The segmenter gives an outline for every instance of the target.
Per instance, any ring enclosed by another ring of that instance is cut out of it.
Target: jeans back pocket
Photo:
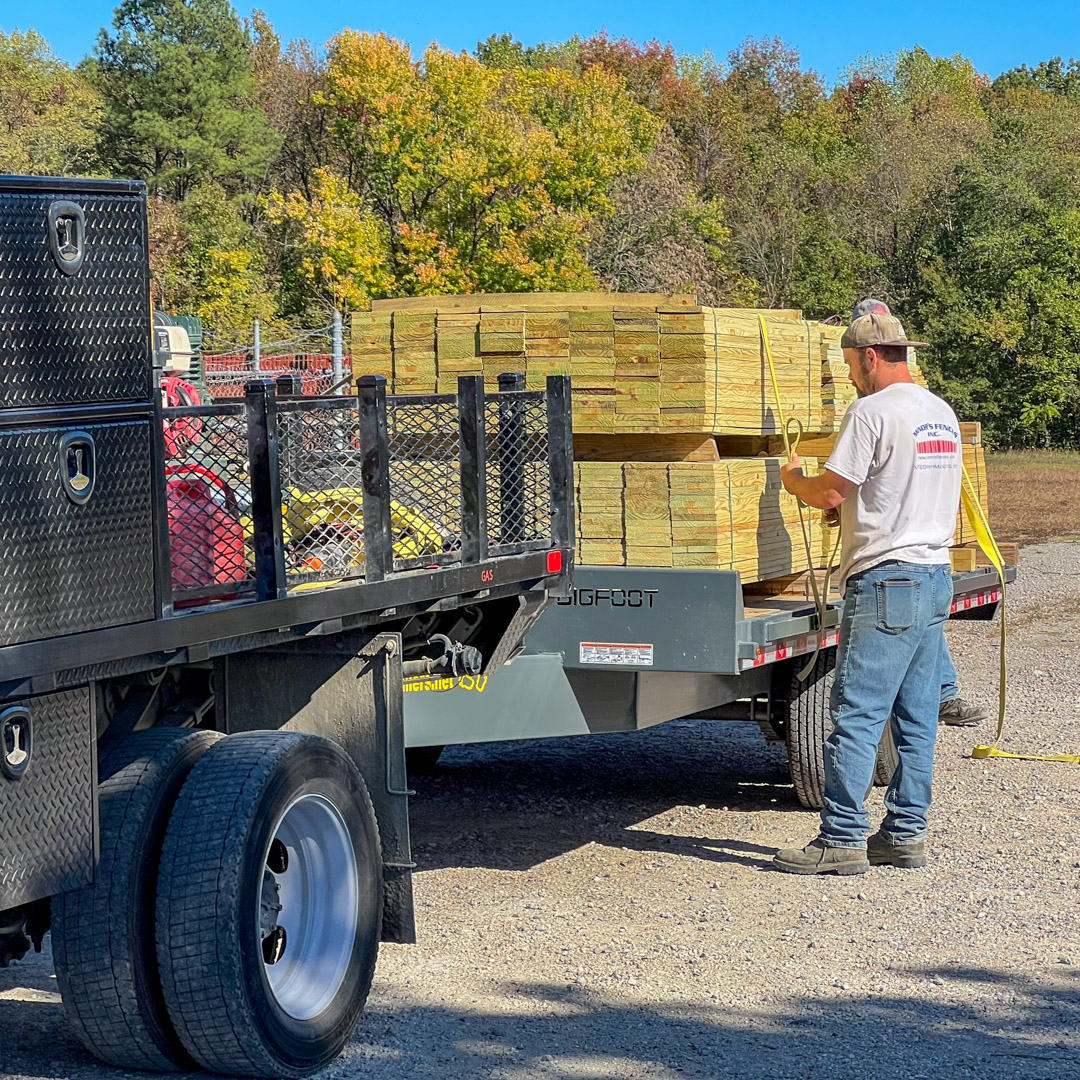
[[[884,632],[894,634],[900,633],[912,627],[918,620],[921,580],[903,577],[895,577],[875,582],[878,621],[877,629]]]

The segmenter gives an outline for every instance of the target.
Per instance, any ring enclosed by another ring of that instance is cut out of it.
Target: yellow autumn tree
[[[430,46],[419,60],[406,45],[385,35],[345,31],[332,40],[325,86],[315,101],[331,114],[335,136],[349,164],[350,186],[334,189],[339,205],[348,197],[357,228],[362,220],[382,275],[351,268],[345,276],[364,283],[345,301],[351,305],[360,295],[425,294],[453,291],[569,290],[596,287],[583,253],[594,221],[610,210],[613,185],[639,168],[657,135],[659,121],[630,98],[620,77],[598,68],[579,75],[565,70],[505,70],[488,67],[474,57]],[[270,203],[272,221],[292,220],[314,245],[309,258],[316,264],[315,250],[329,252],[332,235],[312,222],[316,204],[294,194]]]
[[[286,196],[275,192],[268,198],[266,208],[267,218],[283,251],[281,262],[284,291],[298,297],[315,297],[342,311],[366,306],[371,298],[390,294],[397,285],[390,261],[391,235],[383,221],[366,207],[359,195],[349,189],[344,179],[325,169],[316,170],[314,189],[310,199],[295,191]]]

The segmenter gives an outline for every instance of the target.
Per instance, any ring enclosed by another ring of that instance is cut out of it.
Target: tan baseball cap
[[[894,315],[873,311],[855,319],[845,332],[841,340],[841,347],[861,349],[874,346],[927,347],[930,343],[907,340],[902,324]]]

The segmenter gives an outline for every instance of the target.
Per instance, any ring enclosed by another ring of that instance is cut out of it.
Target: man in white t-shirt
[[[863,874],[872,862],[912,868],[926,864],[925,845],[939,704],[943,627],[953,597],[949,547],[953,536],[961,486],[961,453],[958,420],[946,402],[913,382],[907,364],[907,348],[926,344],[907,340],[897,318],[872,312],[853,321],[841,343],[859,399],[849,407],[824,474],[806,477],[796,456],[780,471],[786,489],[818,509],[840,508],[842,548],[839,576],[844,605],[830,706],[835,727],[825,746],[825,793],[819,836],[805,847],[778,852],[774,865],[791,873]],[[868,839],[869,820],[863,804],[872,784],[877,747],[889,718],[900,762],[885,795],[886,814],[879,831]]]
[[[957,672],[950,653],[946,637],[942,636],[943,645],[941,660],[941,689],[939,711],[939,723],[956,727],[969,727],[978,725],[986,719],[988,714],[985,708],[966,700],[960,696]],[[872,298],[868,298],[859,302],[853,310],[852,321],[865,314],[874,313],[892,315],[889,306],[882,301]]]

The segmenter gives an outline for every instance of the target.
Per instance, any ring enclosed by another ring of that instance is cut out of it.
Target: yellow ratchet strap
[[[975,745],[970,756],[977,759],[992,758],[1005,758],[1023,760],[1080,763],[1080,755],[1071,754],[1041,755],[1009,752],[1001,749],[999,745],[1003,735],[1006,711],[1007,672],[1006,653],[1007,632],[1006,619],[1004,561],[965,468],[963,470],[961,497],[964,511],[979,546],[998,573],[1002,594],[1000,610],[998,726],[994,741],[988,745]]]
[[[800,682],[805,681],[814,667],[825,636],[825,621],[828,608],[828,597],[833,563],[840,540],[838,532],[820,589],[813,566],[814,561],[807,522],[804,513],[805,504],[797,497],[797,505],[808,569],[818,621],[816,645],[807,662],[797,675]],[[762,346],[770,377],[777,411],[778,425],[782,435],[788,461],[796,452],[804,430],[801,420],[797,417],[785,418],[767,326],[763,314],[758,314]],[[792,424],[797,429],[793,443],[788,429]]]

